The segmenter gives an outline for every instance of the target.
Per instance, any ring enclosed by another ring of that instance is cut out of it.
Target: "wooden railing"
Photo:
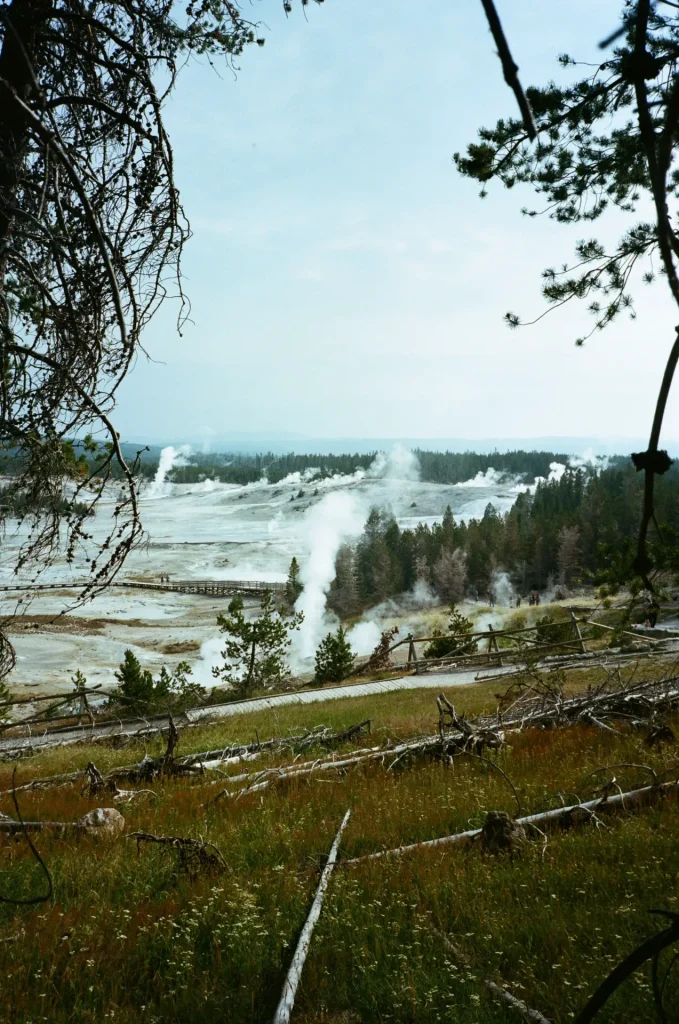
[[[595,633],[584,634],[580,626],[588,626],[613,632],[613,627],[587,619],[576,617],[573,610],[569,608],[569,618],[517,629],[494,629],[491,625],[485,630],[460,634],[444,633],[438,636],[416,637],[409,635],[397,641],[385,652],[372,656],[350,671],[349,677],[371,671],[372,664],[386,658],[399,647],[408,644],[407,670],[419,673],[433,667],[457,664],[472,666],[476,663],[488,663],[502,666],[538,653],[544,656],[550,651],[583,655],[587,653],[586,644],[595,639]],[[447,640],[455,642],[455,649],[447,656],[424,658],[418,654],[417,645]],[[663,640],[647,637],[623,629],[620,633],[638,640],[647,640],[651,643],[663,643]],[[557,634],[550,640],[549,633],[553,630],[562,630],[569,627],[571,636],[559,639]],[[395,666],[389,663],[387,670],[393,671]],[[534,635],[539,632],[541,637]]]
[[[255,580],[171,580],[164,582],[155,582],[127,580],[111,582],[110,586],[158,591],[170,591],[220,596],[231,594],[260,594],[267,590],[275,594],[279,594],[285,592],[285,584],[281,582],[270,582]],[[81,589],[88,585],[88,582],[76,582],[0,585],[0,591],[9,592]]]
[[[245,580],[172,580],[163,583],[130,581],[114,582],[113,586],[132,588],[138,588],[159,591],[169,591],[216,596],[222,596],[228,594],[261,594],[268,590],[272,593],[283,593],[285,589],[285,583]]]

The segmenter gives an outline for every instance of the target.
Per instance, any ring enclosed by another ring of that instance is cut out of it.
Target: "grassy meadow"
[[[153,782],[150,793],[120,807],[127,829],[205,839],[219,847],[229,867],[220,876],[190,878],[179,872],[173,851],[125,839],[35,837],[54,881],[54,900],[29,908],[0,905],[1,1022],[270,1022],[294,947],[315,892],[319,869],[347,807],[353,811],[340,849],[343,859],[480,826],[488,809],[518,814],[515,798],[501,774],[480,761],[460,756],[452,765],[424,761],[391,773],[378,764],[279,785],[241,799],[212,800],[226,781],[221,776]],[[499,982],[558,1024],[571,1020],[610,969],[660,925],[647,911],[655,906],[679,912],[679,806],[671,799],[643,811],[606,816],[601,823],[532,838],[515,858],[483,855],[477,845],[417,851],[405,857],[341,866],[335,870],[303,974],[292,1019],[299,1024],[454,1021],[485,1024],[521,1018],[490,998],[483,979]],[[605,776],[590,774],[603,765],[624,762],[665,770],[679,760],[673,746],[646,748],[643,731],[612,732],[581,726],[552,732],[534,730],[512,735],[504,749],[490,755],[513,780],[524,814],[594,797]],[[436,730],[435,691],[419,690],[248,714],[184,732],[179,754],[325,724],[337,730],[371,717],[374,731],[364,745]],[[50,751],[18,763],[17,784],[48,774],[81,768],[92,759],[102,771],[162,751],[161,741],[142,746],[75,746]],[[75,820],[94,806],[112,806],[111,797],[86,798],[78,785],[19,794],[22,813],[27,820]],[[45,879],[21,838],[0,845],[0,893],[17,896],[44,891]],[[646,1021],[654,1012],[649,969],[642,970],[616,994],[597,1019],[604,1022]],[[449,689],[457,709],[473,714],[494,709],[500,682]],[[649,775],[642,767],[615,768],[622,790],[645,784]],[[578,689],[599,679],[599,669],[571,673],[566,686]],[[679,1006],[679,980],[676,969],[667,982],[666,1006]],[[290,761],[280,755],[233,768],[233,773]],[[465,956],[459,962],[443,945],[440,933],[448,934]],[[11,787],[13,765],[0,765],[0,789]],[[13,815],[11,796],[3,795],[0,811]]]

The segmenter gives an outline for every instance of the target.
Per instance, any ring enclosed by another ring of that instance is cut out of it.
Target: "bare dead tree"
[[[248,44],[265,42],[236,0],[190,0],[185,8],[167,0],[0,0],[0,450],[10,454],[19,469],[0,506],[0,528],[16,511],[26,531],[15,572],[44,570],[64,544],[69,564],[84,551],[90,568],[82,597],[90,596],[111,581],[142,534],[133,463],[126,462],[111,415],[118,388],[141,351],[142,332],[165,298],[177,298],[179,328],[189,314],[181,283],[180,260],[190,231],[175,185],[172,150],[163,119],[163,105],[174,88],[181,65],[194,56],[225,60],[230,67]],[[87,524],[111,479],[121,482],[105,539],[96,542]],[[4,639],[0,648],[0,677],[11,667],[12,656]]]

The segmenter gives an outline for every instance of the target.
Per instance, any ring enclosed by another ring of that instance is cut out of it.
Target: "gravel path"
[[[478,671],[474,669],[458,672],[438,673],[340,685],[318,689],[309,689],[190,710],[177,721],[189,725],[294,704],[307,704],[414,689],[439,689],[474,684]],[[111,722],[73,728],[55,729],[20,738],[16,737],[0,738],[0,753],[8,755],[60,745],[110,738],[117,736],[152,735],[167,727],[167,716],[153,716],[143,720]],[[499,676],[516,670],[516,665],[484,670],[484,678]]]
[[[180,716],[176,716],[177,724],[186,726],[293,704],[309,704],[347,698],[418,689],[444,689],[471,684],[516,672],[522,666],[515,664],[502,667],[488,667],[401,677],[368,682],[351,683],[316,689],[308,689],[193,709]],[[150,716],[146,719],[103,723],[87,726],[56,728],[24,737],[0,737],[0,755],[18,756],[22,753],[59,745],[110,738],[118,736],[155,735],[167,727],[167,716]],[[576,657],[567,663],[562,663],[562,667],[593,667],[605,660],[609,667],[625,664],[642,656],[635,652],[630,654]],[[666,657],[679,654],[679,640],[665,645],[658,655]],[[549,661],[555,666],[551,658],[540,664],[544,669]]]

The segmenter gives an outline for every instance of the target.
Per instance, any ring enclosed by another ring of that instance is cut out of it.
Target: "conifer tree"
[[[559,582],[566,587],[571,587],[579,574],[580,550],[579,552],[580,532],[577,526],[563,527],[559,535],[558,565],[559,571]]]
[[[299,612],[285,618],[276,612],[271,592],[267,590],[262,596],[259,617],[252,619],[245,618],[243,599],[239,596],[233,597],[228,606],[228,615],[219,615],[216,619],[221,631],[225,636],[225,646],[222,653],[224,665],[212,668],[213,675],[230,685],[239,697],[244,697],[258,689],[281,685],[289,676],[285,656],[292,641],[291,633],[299,628],[304,618],[303,613]]]
[[[343,618],[356,612],[360,606],[356,566],[355,552],[350,544],[343,544],[338,552],[335,564],[335,578],[332,582],[328,596],[328,605],[339,617]]]
[[[340,623],[335,633],[329,632],[320,644],[315,657],[315,679],[316,683],[341,682],[351,670],[355,656],[346,637],[346,632]]]
[[[300,580],[300,569],[297,559],[293,556],[290,565],[287,579],[285,592],[286,600],[289,606],[293,608],[303,589],[303,585]]]
[[[142,669],[141,664],[131,649],[127,649],[124,654],[124,659],[115,675],[119,683],[114,700],[124,706],[125,709],[135,713],[146,711],[153,701],[155,688],[152,673],[147,669]]]
[[[171,673],[164,665],[155,681],[150,670],[142,668],[134,652],[128,649],[124,655],[124,659],[115,675],[119,684],[111,699],[111,703],[132,714],[142,714],[154,710],[162,710],[169,707],[181,709],[198,704],[205,697],[206,691],[201,685],[190,679],[192,672],[188,662],[179,662]],[[83,685],[85,680],[81,676]]]

